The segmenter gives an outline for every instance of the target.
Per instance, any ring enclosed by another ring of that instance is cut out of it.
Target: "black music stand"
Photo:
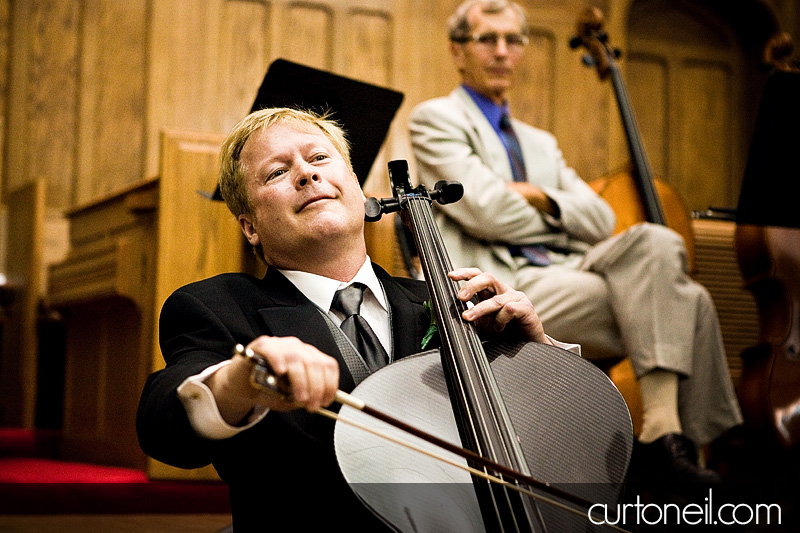
[[[282,59],[277,59],[270,65],[260,87],[250,112],[269,107],[289,107],[321,112],[330,111],[332,119],[336,120],[343,128],[351,145],[351,159],[354,170],[362,187],[388,133],[392,121],[405,96],[400,92],[295,63]],[[218,186],[211,197],[215,200],[222,200]]]
[[[768,226],[800,227],[800,210],[796,191],[800,185],[800,73],[777,71],[770,75],[765,85],[751,143],[736,213],[736,223],[741,224]]]

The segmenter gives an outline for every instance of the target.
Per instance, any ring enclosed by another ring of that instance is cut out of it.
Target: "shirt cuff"
[[[566,343],[559,341],[554,339],[548,335],[544,335],[553,343],[554,346],[566,350],[579,356],[582,356],[581,352],[581,348],[580,344]]]
[[[229,424],[222,418],[215,399],[210,389],[204,382],[208,377],[224,366],[232,362],[228,360],[207,368],[201,373],[187,378],[177,389],[178,396],[186,410],[191,426],[199,436],[214,440],[230,438],[251,427],[261,420],[269,410],[262,406],[257,406],[248,417],[244,426],[233,426]]]
[[[547,213],[542,213],[544,220],[551,228],[558,229],[562,229],[563,225],[562,221],[560,216],[557,218]]]

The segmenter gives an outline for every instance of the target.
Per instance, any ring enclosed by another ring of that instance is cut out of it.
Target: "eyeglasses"
[[[507,47],[514,49],[520,49],[524,47],[529,43],[529,39],[526,35],[519,33],[515,33],[499,34],[491,32],[489,33],[475,34],[458,39],[453,40],[461,43],[474,42],[480,46],[495,49],[501,39],[505,42]]]

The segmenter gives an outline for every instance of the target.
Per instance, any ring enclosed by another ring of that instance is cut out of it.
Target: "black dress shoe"
[[[722,482],[720,475],[712,470],[701,468],[698,464],[698,458],[697,451],[692,441],[682,434],[670,433],[650,443],[644,444],[636,440],[634,447],[631,468],[632,474],[639,482],[644,483],[692,484],[717,485]]]

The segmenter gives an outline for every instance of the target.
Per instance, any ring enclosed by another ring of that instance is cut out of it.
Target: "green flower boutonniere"
[[[431,343],[434,338],[438,333],[438,328],[435,315],[432,308],[432,303],[430,299],[424,302],[423,306],[430,319],[430,322],[425,335],[422,340],[421,345],[421,349],[426,349]]]

